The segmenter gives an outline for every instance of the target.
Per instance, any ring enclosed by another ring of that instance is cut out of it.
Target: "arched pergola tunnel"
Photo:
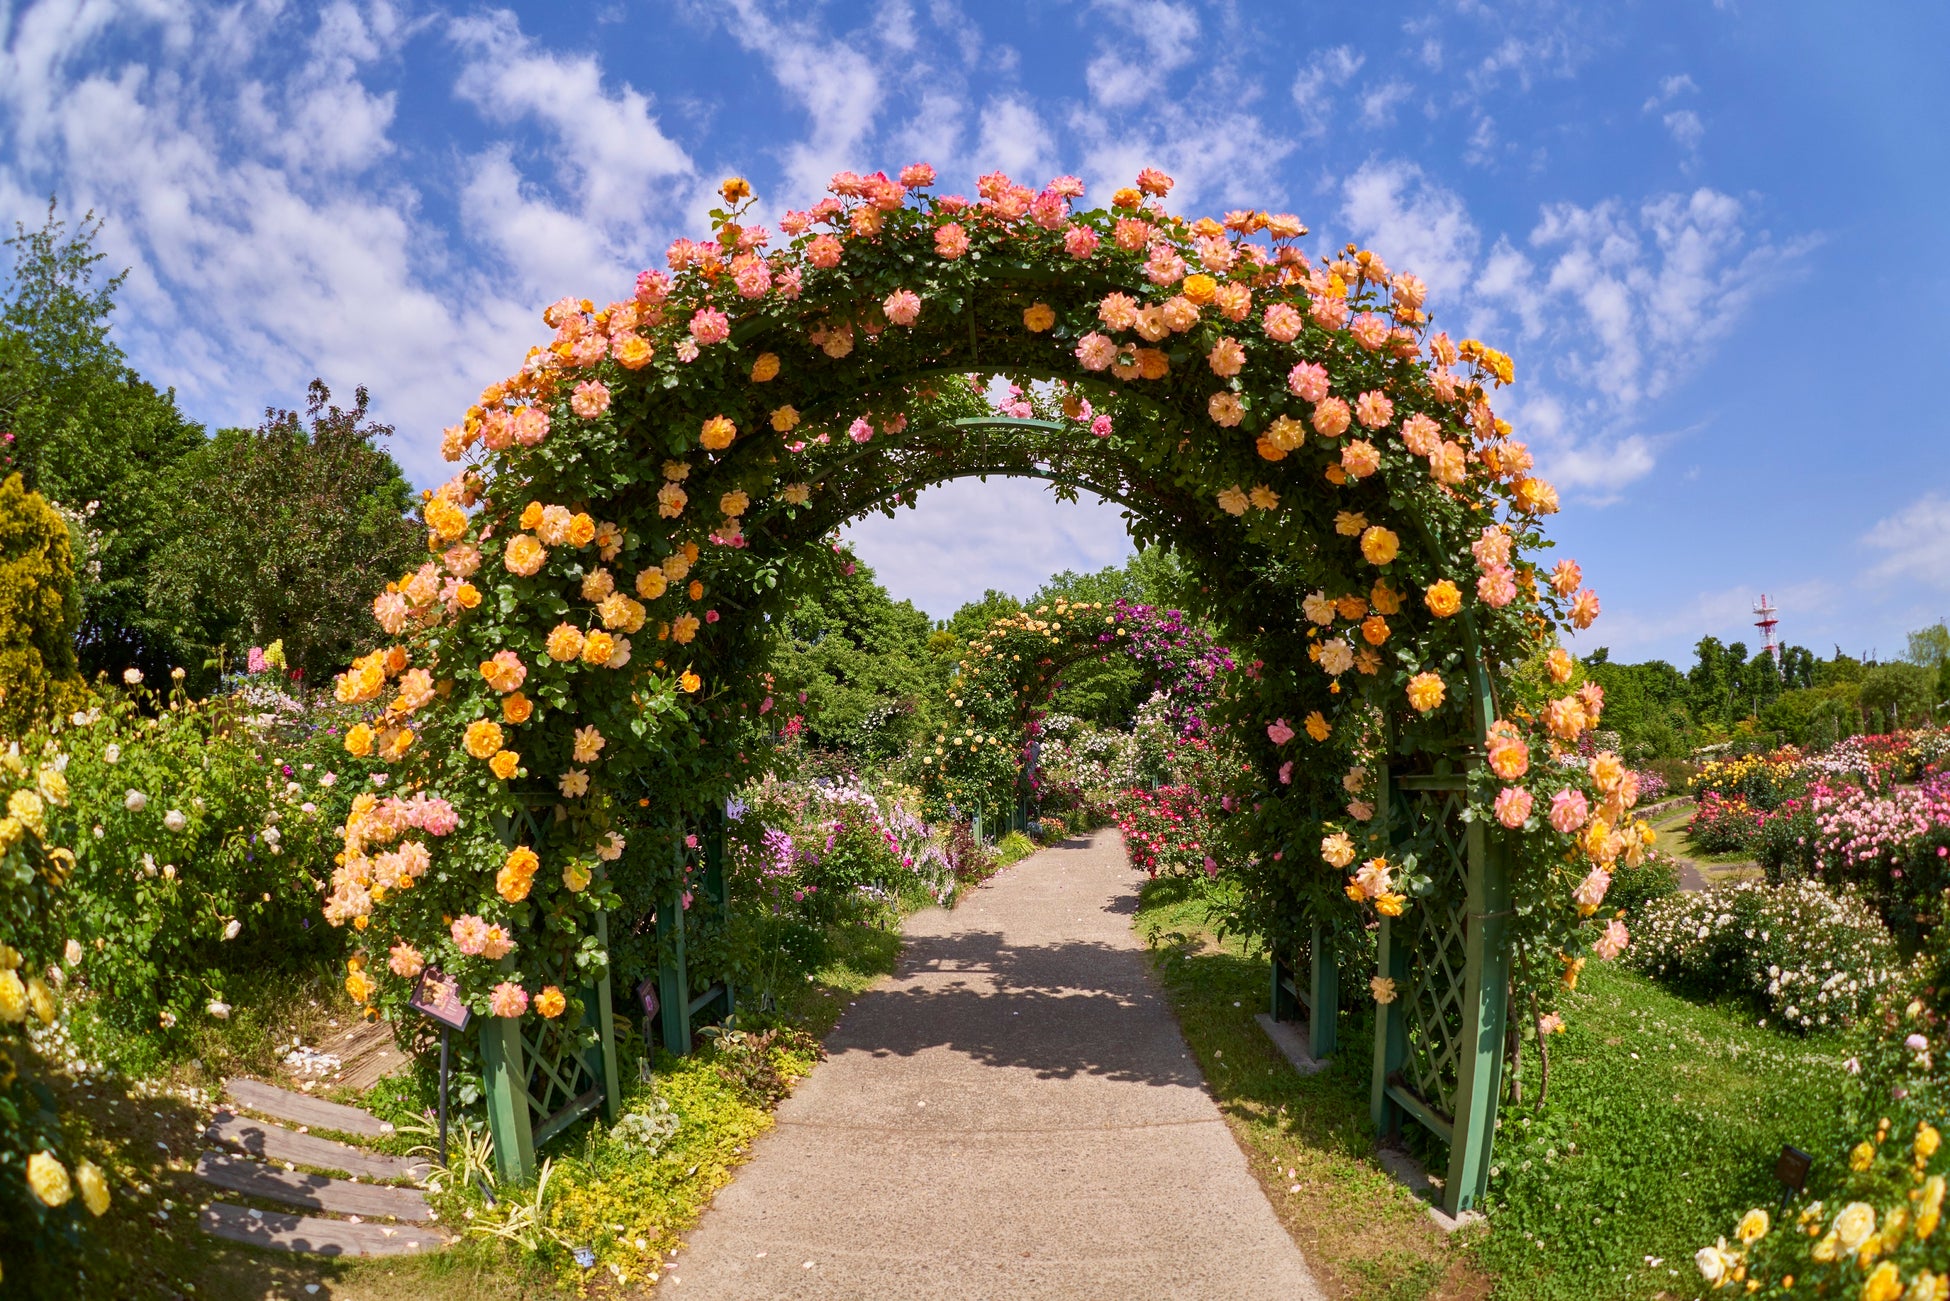
[[[1031,475],[1120,503],[1136,540],[1175,546],[1207,596],[1202,618],[1250,665],[1217,720],[1238,750],[1244,887],[1263,939],[1279,955],[1383,917],[1376,1120],[1415,1119],[1452,1144],[1451,1209],[1479,1196],[1494,1121],[1507,954],[1528,951],[1527,974],[1618,943],[1589,899],[1634,844],[1620,829],[1631,800],[1612,772],[1528,762],[1596,721],[1594,699],[1499,700],[1508,667],[1547,648],[1557,621],[1596,613],[1572,566],[1545,572],[1533,558],[1555,497],[1488,402],[1511,369],[1500,353],[1431,330],[1419,282],[1364,252],[1315,261],[1294,218],[1246,211],[1188,222],[1163,208],[1168,181],[1152,172],[1101,210],[1079,211],[1070,177],[1037,191],[991,175],[974,201],[933,195],[931,168],[841,177],[832,196],[781,220],[784,248],[747,216],[748,190],[728,182],[710,241],[681,241],[618,302],[560,301],[544,315],[555,337],[471,408],[446,441],[461,470],[426,503],[432,561],[375,602],[390,643],[341,679],[340,695],[373,711],[347,742],[397,765],[401,789],[451,800],[462,827],[408,862],[393,849],[412,819],[382,800],[355,812],[326,916],[360,928],[381,1004],[396,1008],[425,965],[447,972],[478,1012],[497,1139],[511,1175],[527,1170],[535,1143],[617,1095],[610,1015],[615,977],[648,977],[679,1047],[694,1010],[733,1002],[707,975],[709,900],[725,907],[713,825],[730,794],[765,764],[759,676],[778,615],[823,580],[839,525],[957,476]],[[1072,405],[1059,419],[999,417],[969,376],[1053,381]],[[1574,786],[1595,812],[1570,830],[1542,818],[1543,807]]]

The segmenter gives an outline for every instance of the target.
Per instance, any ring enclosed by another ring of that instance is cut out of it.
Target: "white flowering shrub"
[[[1635,929],[1628,960],[1655,978],[1696,993],[1745,995],[1786,1026],[1805,1031],[1836,1029],[1864,1013],[1899,974],[1900,961],[1892,938],[1874,911],[1851,893],[1837,895],[1808,880],[1776,885],[1747,882],[1668,897],[1648,905]]]

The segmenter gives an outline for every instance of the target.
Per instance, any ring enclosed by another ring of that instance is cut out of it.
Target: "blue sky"
[[[1949,80],[1950,12],[1938,4],[1837,6],[1790,2],[1302,4],[1237,0],[796,0],[478,6],[0,0],[0,218],[35,221],[48,193],[105,215],[111,260],[132,270],[117,334],[136,365],[208,424],[250,423],[265,404],[297,405],[313,373],[342,389],[364,382],[400,432],[396,453],[422,484],[439,478],[438,431],[540,336],[539,307],[564,293],[612,298],[678,234],[697,234],[721,176],[747,174],[773,209],[814,199],[831,173],[932,161],[955,190],[997,166],[1033,183],[1074,171],[1101,197],[1151,163],[1179,179],[1173,200],[1190,213],[1248,206],[1301,213],[1323,248],[1354,238],[1429,281],[1437,323],[1507,348],[1520,371],[1506,410],[1567,499],[1554,533],[1600,588],[1607,610],[1584,644],[1686,661],[1699,634],[1754,640],[1748,606],[1770,591],[1790,641],[1893,654],[1906,631],[1950,612],[1950,453],[1938,382],[1949,337]],[[858,547],[892,589],[940,616],[988,585],[1026,591],[1051,569],[1114,564],[1127,549],[1116,512],[1101,504],[1060,505],[1034,483],[959,483],[926,496],[917,511],[855,527]]]

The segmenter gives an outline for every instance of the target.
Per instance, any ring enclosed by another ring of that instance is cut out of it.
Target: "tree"
[[[1928,719],[1935,703],[1936,673],[1920,665],[1897,662],[1870,669],[1863,678],[1860,691],[1861,707],[1876,726],[1892,731],[1912,723]]]
[[[907,601],[894,602],[866,565],[849,560],[826,586],[801,601],[783,620],[770,665],[778,693],[790,700],[805,692],[803,710],[807,738],[822,747],[844,750],[863,760],[882,762],[898,756],[929,715],[929,618]]]
[[[332,405],[329,388],[316,379],[309,386],[306,415],[270,408],[257,430],[226,430],[178,464],[170,486],[179,504],[150,583],[150,598],[170,614],[183,637],[213,648],[283,640],[288,661],[314,681],[321,680],[377,636],[369,606],[384,584],[424,558],[424,533],[407,515],[412,494],[396,463],[375,441],[392,433],[392,427],[368,420],[368,391],[359,387],[351,410]]]
[[[110,334],[109,319],[124,275],[103,276],[94,243],[102,224],[91,211],[71,231],[51,199],[46,222],[35,232],[20,226],[5,242],[15,255],[0,307],[0,457],[21,471],[26,487],[42,494],[68,522],[74,546],[80,614],[76,635],[81,669],[88,674],[135,665],[154,675],[185,659],[188,651],[165,619],[149,606],[149,571],[175,505],[166,485],[172,465],[203,443],[203,431],[178,411],[173,392],[158,391],[130,370]]]

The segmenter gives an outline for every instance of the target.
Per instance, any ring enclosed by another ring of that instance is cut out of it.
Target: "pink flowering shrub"
[[[1115,805],[1116,818],[1131,863],[1151,876],[1217,875],[1223,855],[1213,817],[1221,810],[1193,784],[1149,788],[1131,787],[1120,792]]]

